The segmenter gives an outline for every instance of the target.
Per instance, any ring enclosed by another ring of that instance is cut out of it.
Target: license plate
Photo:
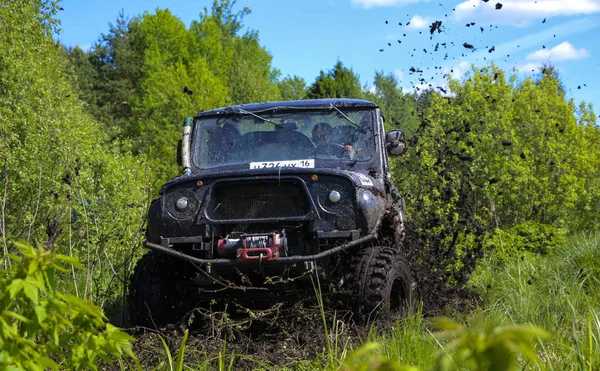
[[[306,159],[304,160],[297,160],[279,161],[257,162],[250,162],[250,169],[257,169],[280,168],[314,168],[314,159]]]

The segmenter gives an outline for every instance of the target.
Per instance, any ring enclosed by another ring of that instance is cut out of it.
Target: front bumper
[[[313,255],[297,255],[281,257],[275,260],[265,260],[260,263],[264,265],[277,264],[289,264],[319,260],[361,245],[370,241],[376,238],[376,234],[370,234],[351,241]],[[185,261],[199,265],[218,266],[246,265],[253,264],[258,264],[254,262],[240,261],[237,259],[201,259],[170,248],[147,241],[143,244],[148,248],[155,251],[166,254]]]

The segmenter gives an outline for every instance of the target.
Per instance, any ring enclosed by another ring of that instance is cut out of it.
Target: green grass
[[[516,360],[523,368],[527,363],[527,369],[554,370],[594,370],[600,368],[600,233],[582,234],[568,238],[565,243],[545,256],[526,253],[506,259],[497,259],[494,253],[489,254],[480,264],[469,283],[470,287],[482,295],[485,304],[477,311],[455,320],[473,332],[477,331],[476,317],[481,316],[483,327],[507,328],[513,324],[532,325],[547,331],[550,336],[543,342],[538,342],[536,347],[539,364],[528,362],[524,356]],[[414,365],[423,370],[435,369],[437,357],[444,352],[443,348],[447,343],[439,342],[433,335],[433,325],[418,313],[393,325],[389,331],[369,339],[380,344],[379,354],[402,364]],[[456,353],[451,353],[450,358],[456,357]],[[360,361],[355,369],[361,369]]]
[[[472,336],[463,346],[474,350],[477,346],[473,335],[488,336],[491,343],[493,335],[512,328],[514,324],[523,325],[518,330],[529,329],[529,325],[546,330],[549,335],[544,341],[533,341],[534,352],[539,359],[539,364],[520,355],[516,360],[519,368],[546,370],[594,370],[600,367],[600,233],[592,233],[569,237],[563,245],[545,256],[523,253],[508,259],[502,254],[502,259],[497,258],[495,253],[490,253],[480,264],[469,283],[470,287],[482,295],[484,302],[483,308],[455,320],[462,329],[464,337]],[[371,357],[371,361],[382,356],[401,364],[413,365],[422,370],[436,369],[437,361],[449,344],[433,334],[433,322],[417,313],[391,326],[390,330],[369,339],[381,345]],[[353,359],[354,364],[346,367],[359,371],[370,362],[368,357],[364,359]],[[450,351],[447,358],[457,360],[461,348]],[[467,369],[478,369],[471,364]]]
[[[550,369],[561,370],[573,369],[580,370],[590,370],[599,365],[600,353],[598,346],[598,337],[600,328],[597,312],[600,306],[600,233],[573,236],[562,246],[547,256],[537,256],[526,254],[516,257],[506,264],[500,266],[492,255],[483,262],[471,281],[472,287],[481,293],[486,303],[484,311],[486,317],[505,324],[512,323],[533,324],[549,331],[551,336],[544,346],[541,356],[545,366]]]

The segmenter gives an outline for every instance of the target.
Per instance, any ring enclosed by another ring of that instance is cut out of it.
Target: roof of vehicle
[[[224,115],[237,113],[241,110],[252,112],[259,112],[273,110],[302,109],[309,109],[328,108],[332,105],[338,108],[378,108],[376,104],[370,101],[358,99],[336,98],[331,98],[327,99],[320,99],[298,100],[268,102],[245,104],[219,108],[201,112],[195,117],[207,116]]]

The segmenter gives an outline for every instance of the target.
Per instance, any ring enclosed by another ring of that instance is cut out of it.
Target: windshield
[[[212,117],[202,118],[196,122],[193,161],[198,168],[205,169],[234,165],[244,165],[250,168],[303,167],[331,167],[348,168],[359,162],[368,161],[375,152],[374,129],[373,121],[375,116],[373,110],[342,109],[338,110],[330,109],[289,112],[252,112],[240,111],[238,114],[224,117]]]

